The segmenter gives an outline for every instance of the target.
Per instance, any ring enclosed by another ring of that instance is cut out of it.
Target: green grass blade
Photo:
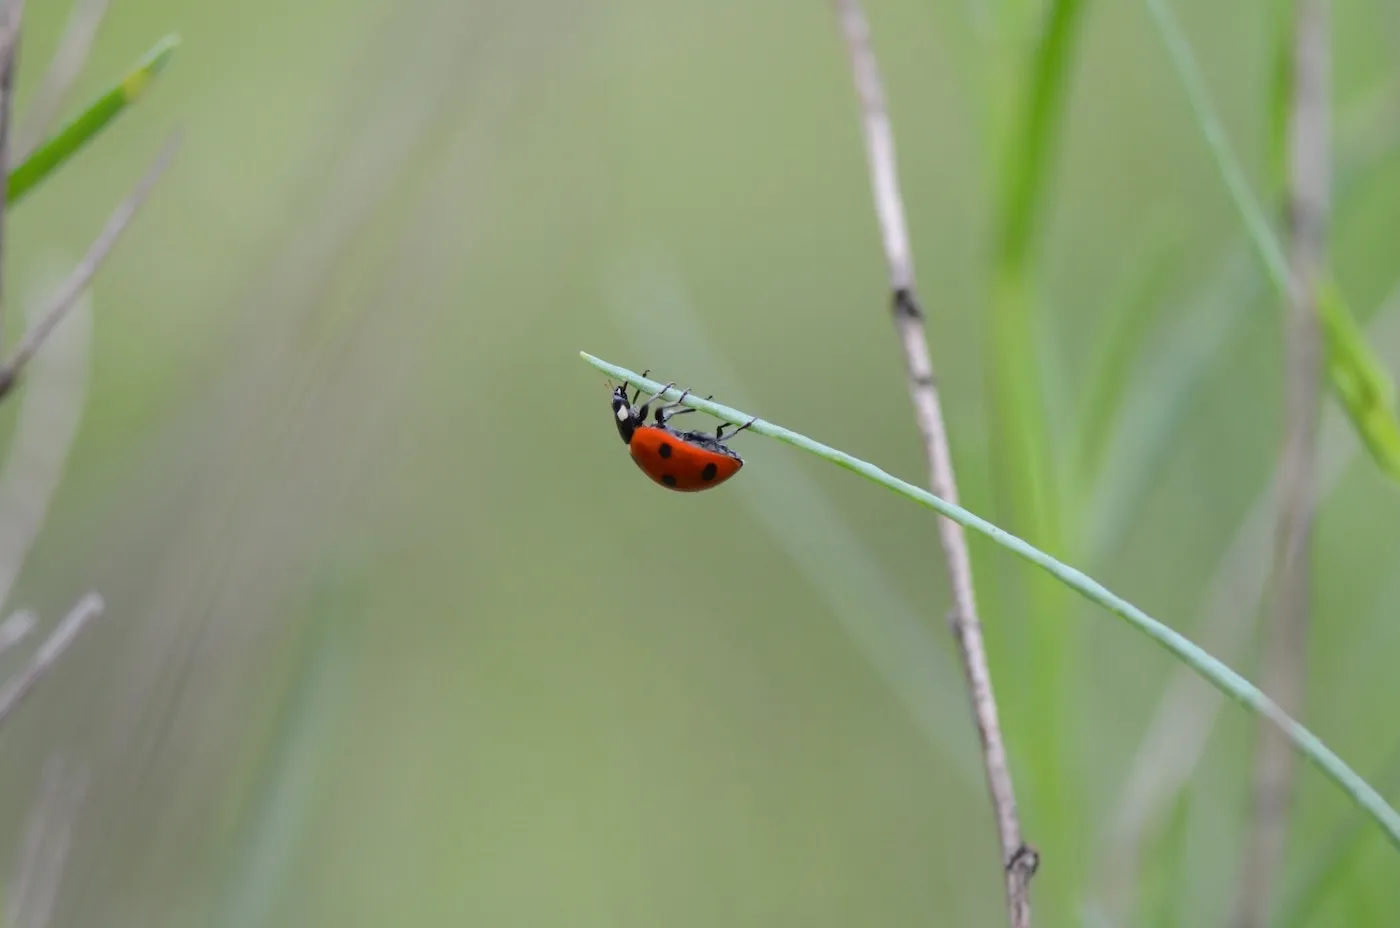
[[[756,418],[750,430],[807,451],[927,507],[979,534],[1045,571],[1087,599],[1107,609],[1178,658],[1218,690],[1276,725],[1302,754],[1345,793],[1382,828],[1395,848],[1400,852],[1400,815],[1367,783],[1315,735],[1280,709],[1255,686],[1179,633],[1112,592],[1092,578],[970,512],[948,502],[869,463],[793,431]],[[642,377],[632,371],[580,351],[580,356],[595,369],[669,401],[679,401],[682,392],[674,387],[662,391],[662,383]],[[726,406],[687,394],[682,404],[734,425],[750,422],[751,416]]]
[[[99,97],[84,111],[36,149],[24,162],[12,170],[8,179],[7,197],[10,205],[17,203],[86,145],[120,114],[140,98],[151,82],[168,63],[180,41],[177,35],[168,35],[159,41],[122,80]]]
[[[331,564],[312,592],[306,630],[285,672],[289,679],[285,696],[272,714],[273,722],[250,786],[246,813],[239,817],[242,830],[218,921],[233,928],[268,924],[286,892],[286,877],[314,814],[325,769],[329,764],[328,750],[344,712],[353,683],[356,647],[366,621],[366,598],[361,579],[365,573],[355,570],[353,562]]]
[[[1149,488],[1156,485],[1170,458],[1169,452],[1193,410],[1200,386],[1225,360],[1225,350],[1246,320],[1264,309],[1262,277],[1241,232],[1218,255],[1216,267],[1190,297],[1169,302],[1160,330],[1146,339],[1152,350],[1135,354],[1128,364],[1135,376],[1118,384],[1112,420],[1099,466],[1082,480],[1093,495],[1080,508],[1089,514],[1082,518],[1080,555],[1092,564],[1118,547],[1129,526],[1135,525]],[[1400,125],[1386,117],[1400,102],[1400,81],[1382,80],[1340,119],[1335,198],[1339,213],[1363,195],[1371,182],[1394,165],[1400,154]],[[1384,372],[1384,364],[1372,369]]]
[[[1086,498],[1095,491],[1105,452],[1125,390],[1148,338],[1148,331],[1156,321],[1155,309],[1162,303],[1183,254],[1184,237],[1174,229],[1156,231],[1130,267],[1119,292],[1107,304],[1106,321],[1099,329],[1092,345],[1082,400],[1076,413],[1074,464],[1070,468],[1077,497]],[[1084,512],[1088,507],[1080,504],[1077,509]]]
[[[1393,480],[1400,481],[1400,432],[1394,404],[1395,387],[1384,365],[1380,362],[1333,280],[1329,278],[1318,283],[1318,306],[1327,348],[1326,359],[1329,379],[1357,433],[1378,466]]]
[[[1267,101],[1266,148],[1268,155],[1268,196],[1272,202],[1282,202],[1287,188],[1288,145],[1287,140],[1295,67],[1294,47],[1296,18],[1293,14],[1293,0],[1274,0],[1272,13],[1275,21],[1273,28],[1275,35],[1272,72]]]
[[[1347,818],[1338,826],[1329,840],[1322,842],[1311,860],[1302,870],[1303,875],[1291,881],[1290,891],[1286,901],[1279,909],[1278,928],[1303,928],[1311,922],[1319,909],[1355,872],[1354,864],[1373,832],[1363,828],[1364,820],[1348,813]],[[1392,750],[1380,781],[1385,792],[1394,795],[1400,792],[1400,744]]]
[[[1400,480],[1400,426],[1393,408],[1393,385],[1365,342],[1358,325],[1335,283],[1327,280],[1319,290],[1319,304],[1326,336],[1328,380],[1337,399],[1342,403],[1378,466],[1393,479]],[[1284,251],[1260,204],[1254,196],[1211,103],[1195,58],[1167,0],[1145,0],[1186,92],[1193,114],[1246,228],[1256,252],[1277,292],[1287,299],[1295,288]]]
[[[1037,24],[1039,35],[1017,92],[1022,96],[1000,158],[997,222],[986,371],[991,400],[993,464],[1000,516],[1047,548],[1062,552],[1065,546],[1059,494],[1061,488],[1045,391],[1045,370],[1038,338],[1042,308],[1036,291],[1033,258],[1072,70],[1073,47],[1086,3],[1082,0],[1053,0],[1042,14],[1038,4],[1024,4],[1014,13],[1017,24]],[[1071,887],[1077,886],[1084,848],[1078,845],[1081,798],[1068,768],[1066,745],[1072,743],[1080,648],[1076,630],[1063,589],[1038,574],[1027,579],[1025,601],[1028,665],[1024,668],[1029,697],[1008,713],[1008,725],[1033,767],[1027,788],[1026,818],[1043,849],[1065,867],[1045,901],[1052,923],[1072,917]],[[1014,587],[1008,601],[1019,606]]]
[[[1186,93],[1193,115],[1215,161],[1220,174],[1248,232],[1252,244],[1273,283],[1284,296],[1291,290],[1292,285],[1285,255],[1262,208],[1253,195],[1243,170],[1231,147],[1222,124],[1212,105],[1195,57],[1167,0],[1145,0]]]
[[[1135,924],[1157,928],[1176,928],[1181,924],[1183,903],[1190,898],[1190,887],[1186,877],[1187,838],[1190,809],[1190,793],[1184,789],[1176,798],[1169,818],[1154,842],[1144,869],[1150,876]]]
[[[1318,284],[1318,308],[1326,343],[1326,361],[1330,383],[1371,456],[1388,476],[1400,481],[1400,429],[1393,404],[1395,386],[1383,365],[1378,361],[1330,273]],[[1274,77],[1270,98],[1269,147],[1274,197],[1282,203],[1286,183],[1287,135],[1293,74],[1296,20],[1290,0],[1275,0],[1277,18]]]
[[[999,262],[1006,267],[1025,268],[1034,238],[1044,196],[1045,177],[1053,161],[1051,149],[1062,112],[1068,83],[1072,47],[1084,6],[1083,0],[1055,0],[1047,14],[1048,19],[1026,82],[1029,94],[1021,121],[1005,152],[1000,222]]]

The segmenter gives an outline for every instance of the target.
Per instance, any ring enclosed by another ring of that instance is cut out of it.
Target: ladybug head
[[[611,407],[613,411],[614,420],[621,438],[625,444],[630,444],[634,430],[642,424],[642,419],[632,405],[627,396],[627,387],[625,383],[614,388],[611,398]]]

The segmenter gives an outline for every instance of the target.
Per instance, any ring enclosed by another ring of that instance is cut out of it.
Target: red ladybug
[[[724,444],[724,440],[732,437],[752,425],[756,417],[727,436],[723,434],[727,424],[721,424],[712,436],[706,432],[673,430],[667,423],[673,416],[696,411],[677,402],[658,406],[654,413],[654,425],[646,425],[648,406],[675,383],[671,383],[640,405],[636,405],[640,390],[629,400],[626,384],[615,387],[611,397],[611,404],[619,434],[638,467],[655,482],[672,490],[690,492],[705,490],[725,482],[743,467],[743,459]]]

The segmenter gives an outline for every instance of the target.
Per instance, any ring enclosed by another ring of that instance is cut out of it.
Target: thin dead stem
[[[83,293],[65,320],[26,369],[24,394],[16,397],[15,423],[0,468],[0,607],[6,607],[28,556],[42,530],[52,501],[59,488],[81,422],[88,391],[91,356],[93,299],[90,293]],[[23,303],[27,325],[38,319],[54,288],[66,278],[72,262],[55,258],[44,260],[45,268],[27,288]]]
[[[1288,175],[1287,212],[1291,243],[1290,268],[1294,283],[1288,309],[1285,399],[1286,432],[1279,468],[1279,509],[1273,566],[1273,616],[1263,668],[1264,689],[1284,711],[1297,717],[1303,704],[1311,589],[1311,548],[1317,479],[1316,444],[1320,413],[1321,337],[1315,294],[1325,259],[1325,237],[1330,203],[1329,24],[1328,0],[1294,0],[1293,70],[1288,131]],[[1259,730],[1253,782],[1252,821],[1236,898],[1234,924],[1240,928],[1254,928],[1268,921],[1272,885],[1285,850],[1296,763],[1293,750],[1274,726],[1263,724]]]
[[[41,776],[40,794],[29,810],[19,857],[5,900],[5,924],[14,928],[45,928],[52,924],[59,899],[59,894],[74,842],[74,835],[89,784],[87,771],[59,755],[46,760]]]
[[[108,6],[109,0],[76,0],[49,68],[29,107],[16,141],[14,163],[21,164],[41,141],[60,113],[70,91],[87,60],[93,43]]]
[[[13,614],[0,625],[0,656],[24,640],[37,624],[37,618],[32,611],[22,610]]]
[[[859,102],[875,207],[888,268],[893,319],[903,351],[910,395],[927,457],[931,492],[954,504],[958,499],[946,430],[925,336],[923,312],[916,293],[911,251],[898,179],[893,134],[867,20],[859,0],[834,0],[839,25],[846,43]],[[975,598],[970,559],[962,526],[942,517],[938,522],[954,603],[947,619],[959,647],[982,749],[984,767],[1001,848],[1008,909],[1012,928],[1027,928],[1031,924],[1029,886],[1040,860],[1037,852],[1024,843]]]
[[[79,600],[40,647],[26,667],[0,689],[0,726],[4,725],[34,687],[48,672],[91,620],[102,612],[105,607],[104,599],[93,591]]]
[[[29,329],[12,355],[0,368],[0,399],[12,390],[25,366],[32,358],[44,341],[77,301],[171,161],[179,139],[178,133],[172,135],[145,174],[125,200],[114,210],[106,225],[35,323]]]

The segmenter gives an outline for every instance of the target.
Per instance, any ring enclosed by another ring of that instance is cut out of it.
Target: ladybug
[[[721,424],[713,435],[699,431],[679,431],[668,426],[671,417],[696,411],[677,402],[659,405],[654,411],[654,425],[646,425],[649,405],[675,384],[669,384],[638,407],[639,389],[629,401],[625,382],[613,390],[611,400],[615,423],[622,441],[627,445],[632,459],[649,478],[668,489],[684,492],[697,492],[719,485],[735,475],[743,466],[743,459],[723,442],[753,425],[755,417],[726,436],[724,430],[728,424]],[[686,389],[681,400],[690,393]]]

